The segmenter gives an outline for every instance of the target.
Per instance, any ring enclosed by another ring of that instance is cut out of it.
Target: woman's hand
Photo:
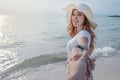
[[[88,56],[88,52],[86,51],[85,50],[81,56],[79,56],[79,58],[75,60],[73,59],[70,60],[67,65],[68,71],[68,77],[69,79],[67,80],[71,79],[69,80],[83,80],[84,76],[85,78],[86,66],[86,60]],[[72,52],[71,55],[73,55]],[[75,56],[76,56],[76,55],[75,54]]]

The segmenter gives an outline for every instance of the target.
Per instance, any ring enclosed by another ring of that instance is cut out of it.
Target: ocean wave
[[[66,61],[67,59],[65,54],[67,53],[62,53],[60,54],[53,54],[43,55],[36,57],[35,57],[28,59],[23,60],[21,63],[19,63],[12,67],[3,72],[1,75],[10,73],[11,71],[15,71],[16,70],[28,68],[33,67],[37,67],[43,65],[55,63],[63,61]]]
[[[101,48],[95,48],[95,50],[94,50],[92,55],[98,57],[107,57],[115,55],[117,51],[116,50],[116,49],[109,46],[105,46]]]
[[[7,41],[6,43],[0,42],[0,49],[13,48],[15,48],[27,46],[27,44],[25,42],[21,41]]]
[[[67,59],[65,55],[65,53],[60,53],[62,54],[51,54],[43,55],[29,59],[27,61],[27,59],[22,62],[23,63],[19,65],[22,67],[27,67],[31,66],[31,67],[36,65],[37,66],[48,64],[55,63],[62,61],[65,61]]]
[[[14,66],[20,62],[20,60],[18,58],[18,54],[12,51],[8,50],[4,49],[6,50],[2,49],[4,50],[0,50],[0,74],[10,68]]]

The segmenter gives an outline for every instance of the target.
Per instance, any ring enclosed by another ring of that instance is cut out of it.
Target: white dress
[[[88,48],[90,46],[91,38],[91,36],[89,32],[85,30],[81,30],[78,34],[68,41],[67,45],[66,48],[67,46],[68,59],[67,61],[69,61],[69,56],[74,46],[80,45],[80,43],[79,42],[81,41],[79,41],[82,36],[83,37],[86,37],[88,40]],[[93,80],[92,76],[91,75],[91,79],[88,80]],[[84,80],[87,80],[85,76]],[[67,71],[68,73],[68,70]]]
[[[85,30],[81,30],[78,34],[68,41],[67,46],[66,45],[68,55],[68,59],[69,61],[69,57],[70,53],[72,50],[74,46],[80,45],[79,42],[81,41],[79,41],[81,37],[86,37],[88,40],[88,48],[90,46],[91,38],[91,36],[89,32]]]

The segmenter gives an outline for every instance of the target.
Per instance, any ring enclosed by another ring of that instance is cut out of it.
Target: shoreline
[[[94,80],[119,80],[120,78],[119,73],[120,75],[120,63],[117,62],[120,60],[119,56],[120,57],[120,55],[118,56],[114,55],[116,56],[104,58],[99,58],[96,60],[96,64],[95,71],[93,71],[93,76]],[[25,75],[26,79],[27,80],[65,80],[66,74],[66,67],[64,63],[65,62],[58,62],[60,63],[50,64],[46,65],[48,66],[43,66],[39,69],[38,67],[37,71],[33,70],[33,72],[28,73]]]
[[[16,72],[14,72],[9,76],[8,77],[8,78],[18,80],[18,79],[27,80],[65,80],[67,69],[65,65],[65,62],[59,62],[57,63],[56,63],[45,65],[38,67],[29,68],[22,71],[20,70]],[[120,78],[119,73],[120,75],[120,62],[119,64],[120,58],[119,59],[120,55],[120,54],[118,54],[112,57],[98,57],[96,60],[96,64],[95,71],[93,71],[93,79],[96,80],[119,80]],[[16,75],[17,74],[19,75]]]

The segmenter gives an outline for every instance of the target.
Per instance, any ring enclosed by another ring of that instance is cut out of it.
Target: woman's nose
[[[78,19],[78,16],[76,15],[75,14],[74,19]]]

